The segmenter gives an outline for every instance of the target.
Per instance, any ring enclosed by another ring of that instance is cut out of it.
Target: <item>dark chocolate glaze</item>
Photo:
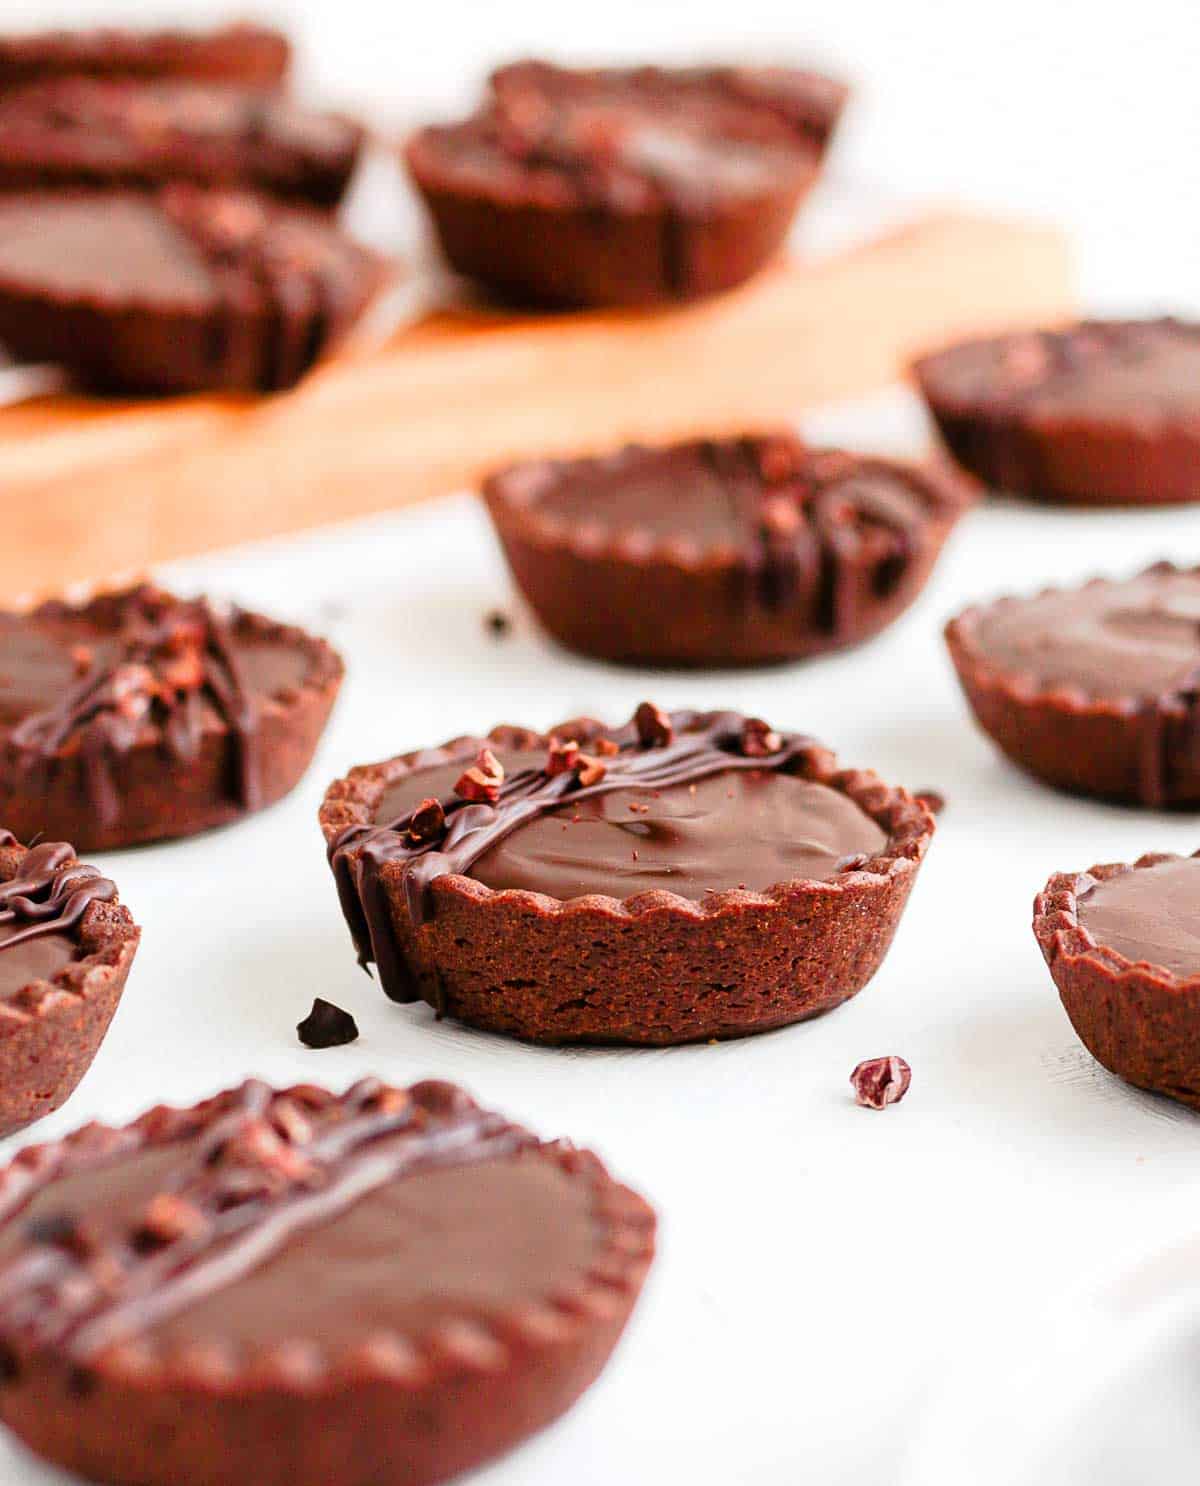
[[[833,634],[853,629],[857,570],[864,565],[873,573],[872,590],[882,599],[897,588],[921,552],[929,524],[945,519],[951,504],[950,489],[909,465],[809,447],[788,433],[721,440],[699,440],[666,447],[631,446],[603,458],[518,466],[492,477],[488,492],[535,512],[540,519],[570,532],[593,528],[608,538],[706,556],[734,557],[746,603],[777,611],[795,603],[800,593],[815,593],[813,627]],[[955,491],[955,510],[965,502]]]
[[[1164,801],[1173,762],[1200,750],[1200,575],[1162,563],[1127,581],[1095,581],[1078,589],[1052,591],[1027,600],[1003,602],[977,612],[972,634],[983,661],[1006,675],[1031,678],[1040,689],[1076,687],[1088,697],[1108,699],[1138,710],[1142,723],[1139,799],[1152,806]]]
[[[145,740],[147,728],[154,728],[172,757],[188,760],[198,753],[205,730],[215,724],[227,729],[235,744],[234,797],[248,810],[255,809],[260,798],[256,696],[301,682],[307,664],[304,657],[279,647],[236,643],[237,615],[222,619],[205,600],[182,601],[146,585],[109,598],[110,622],[90,622],[88,612],[63,604],[45,605],[32,616],[0,616],[0,723],[8,724],[8,746],[28,771],[68,749],[78,749],[84,761],[92,805],[106,825],[118,819],[122,803],[112,778],[112,759]]]
[[[931,390],[954,400],[974,401],[1010,413],[1024,412],[1102,421],[1125,419],[1135,415],[1193,417],[1200,413],[1200,325],[1169,319],[1142,321],[1085,322],[1061,331],[1037,331],[964,343],[923,361],[922,374]]]
[[[309,1090],[275,1092],[253,1080],[226,1099],[213,1118],[171,1145],[137,1144],[102,1164],[64,1173],[36,1190],[0,1227],[0,1335],[9,1349],[55,1348],[81,1364],[124,1339],[149,1333],[170,1340],[197,1335],[258,1344],[310,1335],[327,1345],[367,1337],[404,1319],[404,1304],[390,1305],[389,1294],[398,1286],[413,1303],[438,1299],[425,1263],[412,1276],[413,1225],[395,1220],[407,1197],[434,1210],[425,1219],[431,1237],[458,1238],[442,1227],[480,1170],[540,1147],[533,1135],[480,1108],[451,1085],[424,1084],[407,1091],[388,1090],[372,1078],[314,1107]],[[429,1199],[442,1180],[466,1168],[463,1182],[449,1181],[443,1219]],[[320,1284],[296,1284],[321,1259],[329,1260]],[[481,1242],[496,1242],[497,1231],[471,1234],[478,1265]]]
[[[73,848],[64,843],[42,843],[27,851],[14,878],[0,882],[0,1000],[6,999],[38,980],[49,980],[82,953],[74,933],[92,901],[111,901],[117,893],[114,885],[94,868],[76,862]],[[18,844],[11,833],[0,829],[0,849]]]
[[[328,854],[361,964],[376,963],[384,991],[397,1002],[419,999],[418,987],[395,937],[381,876],[384,866],[401,869],[410,921],[419,926],[431,911],[430,885],[441,876],[464,873],[497,889],[519,887],[564,899],[594,892],[622,898],[657,888],[694,898],[744,885],[758,892],[783,881],[830,879],[850,859],[865,860],[883,847],[887,838],[875,823],[837,790],[790,776],[817,747],[810,738],[794,735],[773,738],[774,749],[764,756],[744,751],[746,719],[732,712],[672,714],[673,736],[667,746],[643,744],[633,723],[611,732],[620,752],[602,759],[604,778],[585,787],[576,773],[548,773],[546,752],[497,749],[506,774],[495,805],[457,798],[453,785],[470,758],[404,775],[379,803],[375,824],[350,827],[332,841]],[[414,842],[410,832],[415,806],[428,797],[438,799],[445,816],[444,837]]]
[[[1189,686],[1200,665],[1200,574],[1159,567],[1124,582],[1096,582],[1077,589],[1053,591],[1029,599],[995,605],[980,612],[973,632],[985,661],[1003,671],[1031,676],[1040,687],[1077,686],[1090,695],[1114,698],[1146,698]]]
[[[1105,878],[1077,895],[1078,922],[1098,945],[1115,951],[1134,963],[1144,962],[1183,977],[1200,976],[1200,861],[1196,857],[1171,858],[1150,866],[1134,868]]]
[[[99,222],[95,202],[85,195],[43,195],[0,199],[0,279],[20,283],[31,281],[66,294],[78,292],[83,281],[103,286],[113,296],[149,295],[180,305],[203,309],[217,300],[217,280],[197,245],[149,199],[115,197],[106,203]]]

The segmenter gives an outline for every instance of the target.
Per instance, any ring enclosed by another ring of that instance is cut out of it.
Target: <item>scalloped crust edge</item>
[[[724,911],[749,907],[780,907],[799,894],[839,892],[849,882],[864,879],[884,880],[917,870],[936,829],[936,819],[923,802],[902,789],[889,786],[871,771],[838,770],[833,753],[816,743],[806,756],[804,777],[845,794],[888,834],[886,849],[860,866],[825,880],[795,879],[772,885],[762,893],[738,888],[710,894],[698,902],[660,889],[621,898],[596,894],[564,900],[522,889],[493,889],[464,874],[447,874],[434,880],[439,890],[452,891],[483,905],[498,900],[554,915],[597,912],[631,919],[665,911],[697,921],[714,917]],[[355,767],[328,788],[318,816],[328,845],[348,826],[373,824],[374,808],[391,784],[411,773],[472,756],[485,743],[535,750],[545,750],[553,738],[572,738],[584,744],[621,731],[592,718],[576,718],[558,724],[545,733],[509,725],[494,727],[484,740],[471,735],[455,738],[437,748],[413,751],[376,764]]]

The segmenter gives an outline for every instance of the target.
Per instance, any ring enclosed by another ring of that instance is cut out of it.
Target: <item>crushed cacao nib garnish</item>
[[[674,729],[669,715],[662,709],[648,702],[643,702],[637,708],[634,715],[634,720],[639,740],[646,747],[669,745],[674,736]]]
[[[171,1193],[162,1192],[152,1199],[135,1231],[135,1237],[142,1248],[170,1244],[180,1239],[203,1232],[208,1227],[208,1220],[201,1211],[185,1199]]]
[[[880,1110],[901,1100],[908,1091],[911,1081],[911,1067],[903,1058],[894,1055],[862,1061],[849,1076],[857,1104],[863,1107]]]
[[[598,758],[583,754],[579,754],[577,773],[581,788],[590,788],[603,780],[608,771],[608,766]]]
[[[477,756],[475,763],[462,774],[454,785],[455,793],[465,800],[494,804],[498,799],[505,775],[503,767],[489,748],[482,748]]]
[[[579,746],[577,740],[552,738],[549,743],[546,766],[547,777],[555,777],[560,774],[574,772],[578,766],[580,757]]]
[[[348,1044],[356,1040],[359,1034],[356,1022],[352,1015],[330,1002],[317,996],[308,1017],[298,1024],[297,1031],[300,1041],[307,1047],[321,1049]]]
[[[437,798],[425,798],[417,807],[413,813],[408,826],[409,837],[416,843],[430,842],[440,837],[445,830],[445,810]]]
[[[748,718],[744,723],[741,742],[743,754],[748,757],[766,757],[779,751],[783,745],[780,734],[772,730],[768,724],[759,718]]]

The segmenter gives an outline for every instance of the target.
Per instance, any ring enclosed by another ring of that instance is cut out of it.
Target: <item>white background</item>
[[[104,859],[146,932],[123,1008],[94,1069],[68,1107],[37,1130],[47,1139],[90,1117],[125,1119],[163,1097],[184,1103],[252,1072],[275,1079],[448,1076],[543,1131],[591,1143],[662,1211],[662,1253],[627,1341],[603,1381],[559,1427],[480,1478],[499,1486],[609,1486],[612,1482],[793,1483],[1026,1481],[1005,1453],[1055,1387],[1034,1388],[1017,1415],[975,1419],[981,1400],[1005,1400],[1016,1368],[1043,1355],[1055,1302],[1093,1274],[1194,1225],[1198,1123],[1188,1112],[1126,1089],[1097,1069],[1075,1041],[1029,931],[1031,898],[1052,871],[1197,845],[1195,823],[1062,799],[1021,778],[971,729],[938,637],[942,621],[972,597],[1200,553],[1200,516],[1193,512],[1070,515],[995,504],[969,518],[916,610],[865,652],[754,675],[652,676],[575,661],[543,643],[527,614],[503,643],[484,633],[482,614],[513,599],[483,514],[466,500],[182,566],[166,576],[303,620],[331,635],[351,665],[344,700],[311,774],[294,798],[257,820],[204,839]],[[950,802],[893,952],[874,984],[849,1006],[813,1024],[721,1047],[621,1053],[533,1049],[434,1022],[425,1009],[396,1008],[356,969],[325,866],[314,814],[325,783],[348,766],[504,720],[543,725],[584,710],[620,719],[645,695],[669,705],[737,705],[826,738],[849,763],[875,767],[892,782],[943,789]],[[1192,9],[1151,0],[1110,23],[1098,4],[918,5],[387,4],[308,2],[283,9],[303,30],[305,71],[325,97],[362,98],[397,123],[464,91],[463,81],[508,51],[671,54],[725,51],[822,57],[862,83],[834,173],[891,199],[953,195],[1060,216],[1077,234],[1086,293],[1096,305],[1200,307],[1194,70],[1200,25]],[[815,419],[816,430],[854,442],[906,448],[924,435],[913,407],[897,397]],[[857,1060],[894,1051],[913,1063],[914,1085],[904,1105],[878,1115],[853,1107],[846,1079]],[[364,1036],[347,1049],[305,1053],[292,1029],[318,993],[354,1010]],[[1108,1454],[1087,1479],[1145,1485],[1181,1467],[1166,1429],[1160,1466]],[[103,4],[7,4],[3,14],[42,21],[150,11]],[[35,1486],[54,1477],[0,1444],[0,1478]]]

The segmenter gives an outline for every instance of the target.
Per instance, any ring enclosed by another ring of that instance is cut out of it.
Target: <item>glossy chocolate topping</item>
[[[78,939],[72,935],[92,901],[109,901],[116,896],[115,886],[92,867],[76,862],[73,848],[63,843],[42,843],[30,849],[21,860],[14,877],[0,882],[0,1001],[9,998],[38,980],[49,980],[82,954]],[[0,848],[10,848],[17,843],[10,832],[0,830]]]
[[[658,205],[682,212],[701,210],[715,198],[755,197],[811,176],[832,120],[814,131],[804,110],[787,106],[784,87],[738,85],[721,69],[673,72],[657,69],[574,71],[533,62],[513,65],[496,73],[488,106],[460,125],[423,131],[420,144],[461,187],[485,192],[531,190],[539,199],[582,202],[623,210],[644,210]]]
[[[595,893],[620,898],[659,888],[692,899],[741,886],[758,892],[788,880],[825,880],[881,851],[888,838],[848,797],[824,785],[794,776],[817,746],[808,737],[778,735],[736,713],[659,713],[664,730],[649,740],[634,723],[613,731],[610,756],[583,755],[576,767],[564,767],[560,756],[498,746],[495,756],[504,772],[493,801],[465,799],[454,782],[470,762],[470,754],[405,775],[381,797],[373,826],[351,826],[330,844],[330,857],[344,910],[363,964],[376,962],[384,989],[393,1000],[414,1000],[416,991],[393,930],[381,883],[381,870],[401,870],[409,915],[416,926],[429,914],[429,885],[446,874],[466,874],[496,889],[523,888],[560,899]],[[418,808],[432,800],[438,824],[427,834]]]
[[[1094,696],[1152,698],[1195,687],[1200,671],[1200,575],[1158,567],[1125,582],[1096,582],[1075,590],[1051,592],[1026,600],[997,604],[976,613],[973,631],[973,642],[989,665],[1005,672],[1030,676],[1041,687],[1073,685]]]
[[[77,749],[84,759],[93,805],[106,823],[116,819],[121,804],[110,774],[112,758],[148,740],[159,741],[175,758],[194,758],[206,733],[226,728],[236,743],[234,794],[250,810],[259,798],[256,732],[261,699],[302,684],[310,660],[297,646],[265,640],[237,610],[225,619],[204,600],[183,601],[148,586],[109,595],[81,608],[62,603],[46,604],[29,615],[0,614],[0,727],[7,729],[7,746],[26,769]]]
[[[353,156],[360,135],[356,127],[337,116],[309,111],[269,91],[172,81],[136,83],[123,80],[72,78],[33,86],[0,96],[0,180],[28,180],[29,186],[90,181],[108,184],[125,178],[137,184],[172,179],[193,179],[218,184],[260,180],[273,190],[303,189],[305,169],[325,169]]]
[[[952,397],[979,400],[1050,415],[1098,419],[1161,415],[1193,417],[1200,413],[1200,325],[1168,319],[1153,321],[1087,322],[1061,332],[1037,332],[968,343],[928,359],[922,367],[932,386]]]
[[[657,548],[694,561],[735,559],[744,571],[748,594],[769,608],[792,602],[799,591],[817,591],[815,623],[833,629],[840,618],[839,575],[850,562],[873,569],[875,591],[882,598],[895,588],[922,547],[926,526],[960,510],[964,496],[913,467],[831,450],[812,449],[788,434],[695,442],[657,448],[631,446],[605,458],[517,466],[491,478],[488,494],[531,511],[550,529],[570,539],[597,533],[637,549]]]
[[[105,299],[133,298],[152,303],[158,299],[203,310],[215,301],[218,286],[204,254],[189,235],[167,217],[152,200],[118,196],[105,198],[102,207],[88,196],[41,194],[0,199],[0,279],[74,297],[95,290]]]
[[[534,1137],[479,1107],[449,1084],[423,1084],[402,1092],[367,1079],[338,1100],[310,1087],[279,1093],[253,1082],[217,1101],[210,1117],[166,1145],[139,1143],[51,1180],[6,1216],[0,1231],[0,1336],[11,1351],[50,1346],[84,1362],[123,1338],[146,1335],[160,1344],[214,1343],[244,1356],[281,1342],[313,1340],[329,1355],[390,1333],[416,1345],[440,1323],[500,1318],[516,1305],[577,1285],[595,1255],[595,1228],[587,1185],[571,1180]]]
[[[1132,962],[1145,962],[1181,977],[1200,976],[1200,858],[1171,858],[1155,865],[1130,869],[1105,879],[1077,896],[1078,921],[1097,944],[1115,951]]]

